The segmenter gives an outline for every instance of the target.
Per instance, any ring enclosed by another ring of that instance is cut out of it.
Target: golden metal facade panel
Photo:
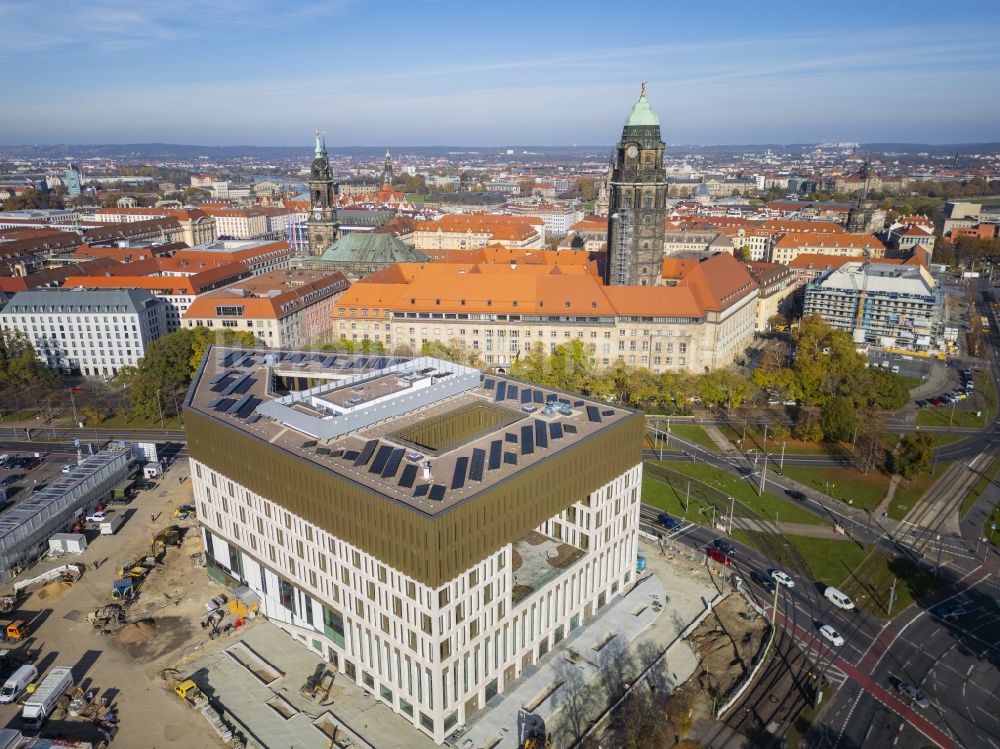
[[[317,465],[261,441],[191,409],[186,409],[185,420],[191,457],[341,539],[360,548],[428,586],[439,587],[484,558],[641,462],[643,422],[641,414],[633,414],[543,461],[516,472],[508,478],[436,516],[430,517]]]

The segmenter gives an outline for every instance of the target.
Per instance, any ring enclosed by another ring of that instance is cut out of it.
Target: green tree
[[[844,442],[851,439],[858,424],[858,418],[854,404],[850,398],[843,396],[836,396],[823,409],[820,421],[825,440],[832,442]]]
[[[21,389],[46,390],[53,388],[59,383],[59,377],[40,360],[29,340],[22,332],[14,329],[2,329],[0,333],[0,385]]]
[[[734,255],[735,259],[745,262],[750,260],[750,252],[745,246],[741,245],[741,246],[734,248]]]
[[[934,446],[934,436],[926,432],[920,432],[915,434],[908,434],[903,436],[898,443],[896,454],[891,458],[892,471],[908,480],[931,471]]]

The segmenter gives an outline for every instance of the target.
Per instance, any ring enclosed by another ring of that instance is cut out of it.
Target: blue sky
[[[438,0],[295,0],[286,3],[261,0],[90,0],[0,0],[0,66],[5,72],[0,104],[0,144],[154,142],[279,145],[307,143],[316,124],[326,131],[330,145],[408,145],[611,144],[644,79],[668,143],[782,143],[826,140],[940,142],[1000,141],[1000,21],[995,0],[939,2],[880,0],[823,3],[756,0],[589,2]]]

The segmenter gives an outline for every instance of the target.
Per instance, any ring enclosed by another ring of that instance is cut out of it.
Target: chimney
[[[510,264],[511,271],[512,270],[516,270],[517,264],[517,260],[515,259],[511,259]]]
[[[426,461],[422,464],[423,472],[423,479],[427,480],[431,480],[431,465],[430,461]]]

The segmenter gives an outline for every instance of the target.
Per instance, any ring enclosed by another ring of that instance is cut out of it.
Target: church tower
[[[644,81],[641,95],[626,119],[621,140],[617,146],[610,180],[608,242],[604,281],[609,285],[656,285],[660,278],[663,258],[666,211],[667,185],[663,160],[665,145],[660,136],[660,120],[646,100]]]
[[[389,150],[387,149],[384,159],[380,185],[392,185],[394,180],[394,169],[392,159]]]
[[[339,236],[339,225],[334,207],[334,197],[338,191],[338,186],[333,182],[324,138],[317,129],[316,134],[315,157],[312,163],[310,177],[308,184],[310,192],[310,217],[308,223],[308,235],[309,251],[311,255],[321,255]]]

